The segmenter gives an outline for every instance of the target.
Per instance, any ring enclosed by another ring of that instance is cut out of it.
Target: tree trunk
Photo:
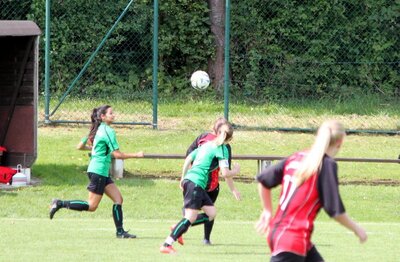
[[[223,95],[224,66],[224,40],[225,36],[224,34],[225,26],[224,28],[225,12],[225,0],[209,0],[210,15],[211,27],[211,32],[213,33],[215,42],[215,60],[209,59],[208,66],[212,84],[218,95]]]

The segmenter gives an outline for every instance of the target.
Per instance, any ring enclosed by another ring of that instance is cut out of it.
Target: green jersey
[[[101,123],[95,135],[92,149],[90,162],[87,171],[88,172],[96,173],[96,174],[107,177],[109,176],[109,171],[111,163],[111,153],[114,151],[119,149],[119,146],[116,137],[115,131],[111,127],[104,123]]]
[[[219,164],[219,168],[224,168],[229,167],[228,158],[229,160],[229,154],[226,145],[222,145],[218,146],[213,142],[207,142],[193,151],[190,155],[193,161],[192,167],[188,171],[184,177],[184,179],[188,179],[202,188],[205,189],[207,185],[209,174],[212,170],[211,169],[213,159],[217,157]]]

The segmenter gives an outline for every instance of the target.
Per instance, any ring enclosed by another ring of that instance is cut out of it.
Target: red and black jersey
[[[269,229],[268,242],[273,256],[283,252],[289,252],[304,256],[312,248],[311,237],[314,225],[314,221],[321,207],[325,210],[330,217],[336,216],[346,212],[340,196],[338,188],[337,165],[334,159],[326,155],[323,158],[321,169],[319,173],[313,175],[309,178],[301,185],[298,188],[295,183],[294,174],[298,167],[300,162],[307,152],[298,152],[277,164],[265,169],[257,176],[257,180],[266,188],[272,188],[280,184],[281,186],[281,192],[278,207],[274,216],[271,220]]]
[[[219,182],[219,171],[220,171],[219,167],[218,158],[214,158],[210,166],[209,171],[210,169],[209,176],[209,177],[206,189],[209,192],[214,190],[218,186]],[[214,140],[217,136],[211,133],[203,133],[197,137],[189,147],[186,153],[186,157],[188,155],[197,148],[207,142]],[[229,156],[228,155],[229,168],[231,168],[231,155],[232,157],[231,148],[229,144],[225,146],[227,147]]]

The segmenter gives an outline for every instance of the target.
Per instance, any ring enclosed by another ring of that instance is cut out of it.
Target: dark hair
[[[97,112],[98,108],[94,108],[92,111],[91,118],[91,122],[92,124],[96,122],[97,116]]]
[[[106,114],[107,110],[112,106],[109,105],[103,105],[92,110],[91,119],[92,124],[90,130],[88,137],[88,139],[93,145],[94,138],[99,127],[102,121],[101,116],[102,115]]]

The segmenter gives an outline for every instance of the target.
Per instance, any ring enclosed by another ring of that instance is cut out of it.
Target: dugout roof
[[[41,35],[41,31],[37,25],[32,21],[18,21],[0,20],[0,36],[37,36]]]

